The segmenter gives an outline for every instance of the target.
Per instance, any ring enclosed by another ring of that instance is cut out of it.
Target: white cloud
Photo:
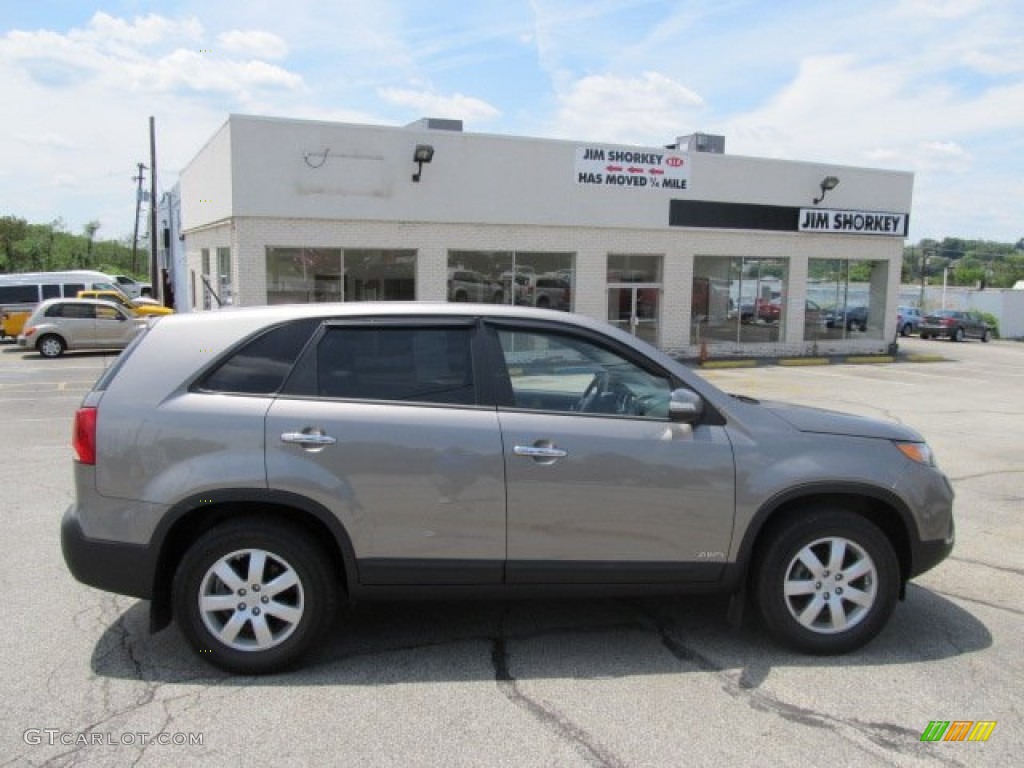
[[[176,20],[153,14],[143,17],[138,17],[130,22],[98,11],[92,18],[86,28],[71,30],[67,36],[69,40],[101,48],[109,48],[123,46],[137,49],[148,48],[169,39],[178,40],[185,39],[198,42],[202,39],[203,29],[199,20],[193,17]]]
[[[586,76],[574,82],[562,98],[554,132],[562,137],[640,144],[663,144],[695,129],[705,103],[701,96],[685,86],[657,72],[646,72],[634,78],[605,75]]]
[[[430,90],[421,90],[390,88],[380,88],[377,92],[381,99],[393,105],[412,108],[419,117],[446,117],[463,120],[467,122],[492,120],[502,114],[499,110],[485,101],[458,93],[446,96]]]
[[[231,111],[282,113],[285,109],[274,101],[300,98],[308,91],[302,77],[290,70],[261,56],[234,55],[205,41],[205,30],[195,17],[178,20],[152,15],[128,21],[98,12],[84,27],[65,32],[13,30],[0,36],[0,89],[8,103],[18,105],[16,118],[0,125],[0,162],[6,180],[0,191],[0,209],[40,222],[64,215],[72,227],[97,217],[111,238],[130,231],[134,205],[134,163],[149,160],[148,115],[156,118],[160,187],[165,189]],[[280,52],[280,44],[269,51]]]
[[[286,57],[288,53],[288,47],[285,41],[276,35],[265,31],[257,30],[233,30],[218,36],[218,48],[230,54],[253,56],[261,58],[278,60]]]

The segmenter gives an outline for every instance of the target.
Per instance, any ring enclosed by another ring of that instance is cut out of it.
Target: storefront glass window
[[[415,250],[344,250],[344,301],[415,301]]]
[[[883,262],[825,259],[810,259],[808,267],[807,299],[821,308],[814,318],[808,311],[805,340],[859,338],[882,339],[888,272],[888,265]]]
[[[216,249],[217,269],[216,282],[215,284],[218,295],[223,305],[233,304],[232,288],[231,265],[231,252],[229,247],[219,247]]]
[[[693,294],[691,312],[691,343],[698,344],[705,342],[774,343],[784,337],[784,329],[788,320],[785,299],[788,283],[788,259],[697,256],[694,263]]]
[[[415,300],[415,251],[403,250],[312,248],[267,248],[267,304],[384,300]]]
[[[447,297],[449,301],[526,305],[568,311],[572,308],[574,254],[553,252],[479,251],[451,250],[448,255]]]

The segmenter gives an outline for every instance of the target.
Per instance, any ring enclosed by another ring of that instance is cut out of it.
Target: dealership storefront
[[[458,121],[427,120],[402,128],[231,116],[183,172],[181,179],[182,226],[187,257],[187,302],[196,309],[296,302],[399,300],[505,303],[573,311],[609,321],[676,354],[814,354],[885,351],[894,335],[901,253],[908,222],[913,178],[909,173],[735,156],[700,148],[722,149],[721,137],[687,137],[660,149],[464,133]]]

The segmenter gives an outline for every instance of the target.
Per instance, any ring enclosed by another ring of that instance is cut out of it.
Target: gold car
[[[163,306],[151,299],[140,298],[136,299],[131,299],[119,291],[107,290],[82,290],[77,293],[78,298],[102,299],[114,302],[142,316],[161,316],[173,314],[174,310]]]

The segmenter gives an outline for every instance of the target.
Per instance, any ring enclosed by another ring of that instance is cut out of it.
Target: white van
[[[80,290],[112,290],[125,293],[112,277],[100,272],[84,270],[73,271],[0,274],[0,338],[6,336],[17,337],[29,315],[42,301],[53,298],[76,298]]]

